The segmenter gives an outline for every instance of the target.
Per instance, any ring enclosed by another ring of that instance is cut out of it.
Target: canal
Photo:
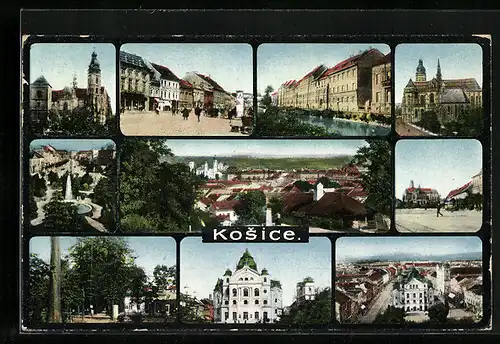
[[[325,118],[307,115],[299,115],[299,119],[303,122],[322,127],[329,131],[329,132],[338,134],[342,136],[385,136],[389,134],[391,130],[389,126],[385,126],[360,122],[351,121],[343,119],[331,118]]]

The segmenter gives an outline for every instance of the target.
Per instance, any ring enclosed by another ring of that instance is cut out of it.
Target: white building
[[[154,78],[157,82],[158,87],[155,91],[154,100],[157,104],[160,111],[174,109],[178,109],[180,97],[180,80],[169,68],[153,63],[146,62],[154,74]],[[151,87],[151,91],[153,94],[153,87]]]
[[[434,290],[431,282],[420,275],[417,269],[413,268],[406,276],[401,276],[399,283],[396,283],[393,291],[392,292],[392,305],[398,308],[402,308],[407,312],[426,312],[434,303]]]
[[[124,300],[124,313],[127,315],[137,313],[145,313],[145,303],[143,302],[135,302],[133,301],[131,296],[126,296]]]
[[[464,291],[464,300],[466,307],[474,311],[474,313],[479,314],[477,315],[482,315],[483,301],[483,289],[482,285],[477,285],[468,290]]]
[[[223,175],[227,168],[227,166],[220,162],[219,163],[215,157],[214,157],[212,164],[211,168],[206,160],[205,164],[195,169],[195,165],[194,161],[189,162],[189,166],[191,171],[195,171],[196,175],[200,175],[208,178],[209,179],[221,179]]]
[[[281,285],[279,281],[273,280],[265,268],[259,274],[255,261],[247,249],[240,259],[233,274],[228,268],[223,276],[218,280],[214,290],[214,321],[217,323],[258,323],[262,322],[273,323],[279,320],[283,310],[282,293]]]
[[[450,291],[450,266],[447,262],[443,264],[437,264],[436,267],[436,279],[435,292],[439,295],[448,295]]]
[[[314,300],[315,298],[315,285],[314,281],[311,277],[307,277],[302,281],[297,283],[296,290],[296,299],[297,303],[300,303],[306,301]]]

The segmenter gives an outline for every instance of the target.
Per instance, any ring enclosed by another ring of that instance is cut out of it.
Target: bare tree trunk
[[[49,317],[48,321],[51,323],[62,323],[61,308],[60,288],[61,276],[60,248],[59,237],[54,237],[54,235],[51,239],[51,250],[50,269],[49,302]]]

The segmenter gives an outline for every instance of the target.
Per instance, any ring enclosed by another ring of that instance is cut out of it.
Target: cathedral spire
[[[426,70],[423,64],[423,61],[421,57],[418,62],[418,65],[416,69],[416,80],[417,82],[426,81]]]
[[[438,58],[437,68],[436,79],[440,82],[442,81],[442,77],[440,63],[439,59]]]
[[[77,80],[76,73],[73,73],[73,84],[72,82],[73,89],[76,89],[77,87]]]

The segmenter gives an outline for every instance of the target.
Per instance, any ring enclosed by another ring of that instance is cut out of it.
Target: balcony
[[[381,82],[382,86],[382,87],[386,88],[390,88],[391,86],[391,79],[387,79]]]

